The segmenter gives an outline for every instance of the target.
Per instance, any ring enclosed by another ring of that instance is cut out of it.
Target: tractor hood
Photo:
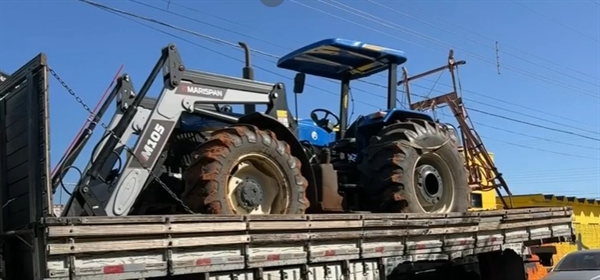
[[[329,143],[335,140],[335,132],[330,133],[319,127],[310,119],[300,119],[298,122],[298,132],[300,141],[306,141],[315,146],[325,147],[329,145]],[[226,126],[226,124],[222,122],[208,119],[199,116],[188,114],[184,114],[180,123],[180,129],[188,131],[205,131]],[[239,117],[243,116],[243,114],[230,112],[229,115]]]

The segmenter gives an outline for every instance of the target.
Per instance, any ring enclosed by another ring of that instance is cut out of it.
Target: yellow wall
[[[532,194],[530,195],[513,195],[513,205],[515,208],[532,207],[544,207],[567,206],[574,208],[575,223],[581,223],[586,224],[593,223],[600,224],[600,200],[570,197],[540,194]],[[496,201],[498,209],[502,207],[501,202],[498,197]]]
[[[481,194],[482,198],[482,206],[481,210],[492,210],[497,209],[496,197],[496,193],[495,189],[490,191],[473,191],[473,193],[477,193]]]
[[[561,196],[538,194],[530,195],[517,195],[513,196],[513,204],[515,208],[530,207],[544,207],[567,206],[572,207],[574,211],[574,225],[577,236],[577,240],[576,244],[563,243],[551,244],[557,248],[557,253],[554,257],[555,263],[567,253],[578,250],[578,247],[585,249],[596,249],[600,248],[600,200]],[[538,280],[547,274],[546,269],[539,265],[530,268],[529,275],[531,280]],[[497,198],[498,208],[501,208],[501,201]]]

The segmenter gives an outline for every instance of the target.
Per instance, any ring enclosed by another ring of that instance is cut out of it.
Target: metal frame
[[[339,129],[336,133],[337,140],[344,139],[348,124],[348,112],[349,108],[348,103],[350,88],[350,78],[345,78],[341,80],[340,99],[339,125]]]
[[[112,131],[119,123],[122,119],[125,112],[135,97],[135,91],[129,75],[125,74],[117,78],[115,86],[93,120],[84,131],[79,138],[75,140],[75,145],[71,153],[65,156],[65,162],[61,163],[57,173],[53,179],[53,188],[56,189],[59,185],[61,180],[68,168],[78,157],[91,136],[99,121],[101,120],[112,101],[116,99],[117,109],[108,125],[108,130],[104,132],[100,142],[93,148],[91,159],[81,173],[86,174],[98,157],[100,151],[98,148],[103,147],[108,141]],[[65,216],[76,216],[83,212],[86,200],[99,204],[99,201],[106,200],[105,196],[101,195],[100,192],[86,192],[80,193],[74,192],[65,206],[62,215]],[[99,176],[91,179],[89,185],[105,189],[109,187],[102,179],[109,177],[115,163],[119,161],[120,155],[126,148],[122,143],[117,143],[106,162],[100,169]],[[143,127],[150,110],[147,109],[146,102],[142,102],[129,126],[120,138],[127,140],[135,133],[134,128]]]
[[[403,75],[402,80],[398,82],[398,85],[404,85],[404,89],[407,97],[407,101],[411,110],[415,110],[422,111],[446,105],[450,108],[458,123],[461,134],[462,144],[461,149],[465,158],[465,165],[469,171],[468,178],[468,183],[472,190],[480,190],[495,189],[498,195],[506,208],[512,207],[512,194],[504,178],[495,165],[477,132],[468,121],[467,112],[461,98],[458,93],[457,84],[457,70],[458,66],[467,64],[465,60],[455,61],[453,55],[453,50],[450,49],[447,64],[443,66],[409,77],[406,68],[402,67]],[[453,88],[451,92],[417,102],[412,102],[409,84],[411,81],[437,73],[448,70],[451,76]],[[469,159],[479,158],[483,158],[482,167],[486,170],[486,174],[481,174],[480,165],[469,164]],[[484,177],[495,185],[491,187],[482,185],[482,178]],[[504,189],[510,199],[508,204],[504,199],[500,189]]]
[[[272,84],[253,81],[246,79],[226,76],[185,69],[176,46],[172,44],[162,49],[162,54],[151,73],[139,92],[134,98],[124,99],[118,105],[121,111],[114,116],[104,141],[98,146],[99,150],[74,191],[74,196],[64,210],[67,215],[80,215],[82,210],[89,215],[100,216],[116,216],[127,215],[141,191],[153,180],[151,174],[162,158],[161,154],[172,132],[184,112],[227,123],[233,124],[239,122],[238,118],[219,111],[218,104],[242,104],[246,105],[267,104],[266,114],[277,120],[295,134],[297,129],[296,124],[288,109],[285,88],[282,83]],[[108,186],[103,179],[110,175],[112,167],[119,161],[119,156],[123,148],[120,143],[126,143],[133,134],[140,135],[133,149],[133,156],[128,158],[114,186]],[[147,92],[159,73],[163,69],[163,89],[156,101],[145,97]],[[215,110],[207,110],[206,105],[215,105]],[[246,78],[252,77],[246,73]],[[77,206],[72,201],[78,201]]]
[[[0,193],[0,225],[4,246],[3,255],[11,257],[5,257],[8,279],[18,278],[25,279],[43,279],[46,269],[45,230],[37,224],[51,213],[52,201],[49,176],[50,172],[49,164],[48,103],[47,59],[45,54],[40,53],[0,84],[0,156],[0,184],[1,188]],[[11,208],[19,202],[28,214],[26,218],[17,215],[19,211],[14,213],[10,212]],[[24,131],[13,137],[12,141],[7,141],[7,133],[12,129],[24,128]],[[20,125],[15,123],[22,120],[26,123]],[[18,220],[18,224],[8,222]],[[9,170],[11,163],[14,167]],[[11,156],[15,157],[9,162]],[[16,195],[17,191],[22,194]]]
[[[348,114],[349,108],[348,103],[350,87],[350,78],[345,78],[341,80],[340,101],[340,106],[339,119],[340,117],[339,129],[336,133],[337,140],[344,139],[346,131],[348,127]],[[398,64],[390,62],[388,65],[387,106],[387,110],[395,109],[397,105],[397,87],[398,85],[397,80]]]
[[[88,142],[99,122],[102,118],[115,98],[119,98],[118,104],[125,104],[133,99],[134,94],[133,86],[130,82],[130,79],[128,75],[122,75],[117,78],[115,87],[113,89],[109,94],[106,100],[102,105],[93,119],[83,131],[79,137],[74,140],[73,148],[69,153],[64,156],[63,160],[59,162],[56,174],[53,174],[52,181],[52,188],[54,193],[58,188],[68,168],[72,165]],[[122,114],[126,108],[118,105],[117,114],[123,115]]]

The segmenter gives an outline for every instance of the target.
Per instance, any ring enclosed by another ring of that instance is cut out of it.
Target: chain
[[[182,200],[178,198],[176,194],[168,188],[164,182],[150,170],[150,168],[145,165],[126,144],[122,142],[120,138],[116,136],[112,130],[108,128],[108,126],[98,118],[98,117],[82,99],[67,85],[65,81],[61,79],[58,75],[52,68],[48,68],[49,71],[54,78],[67,90],[70,95],[74,97],[77,102],[88,112],[93,116],[104,129],[107,132],[114,138],[118,140],[121,145],[123,145],[136,161],[138,161],[145,170],[148,171],[155,181],[159,183],[164,190],[177,202],[182,206],[185,211],[191,214],[195,213],[188,207],[185,204]]]

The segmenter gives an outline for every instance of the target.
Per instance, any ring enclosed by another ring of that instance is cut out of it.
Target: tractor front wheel
[[[361,163],[359,167],[362,172],[363,190],[368,198],[369,210],[379,212],[438,213],[461,212],[467,211],[469,204],[469,196],[470,190],[467,183],[467,171],[456,145],[448,133],[437,124],[423,120],[414,120],[391,124],[380,131],[376,136],[372,137],[370,145],[365,149]]]
[[[209,214],[302,214],[309,205],[308,199],[304,195],[308,182],[301,174],[299,160],[291,155],[288,144],[279,140],[273,132],[261,130],[254,126],[248,125],[234,125],[234,126],[215,131],[207,141],[201,145],[196,152],[192,154],[193,162],[184,174],[185,190],[182,197],[185,204],[194,212]]]

